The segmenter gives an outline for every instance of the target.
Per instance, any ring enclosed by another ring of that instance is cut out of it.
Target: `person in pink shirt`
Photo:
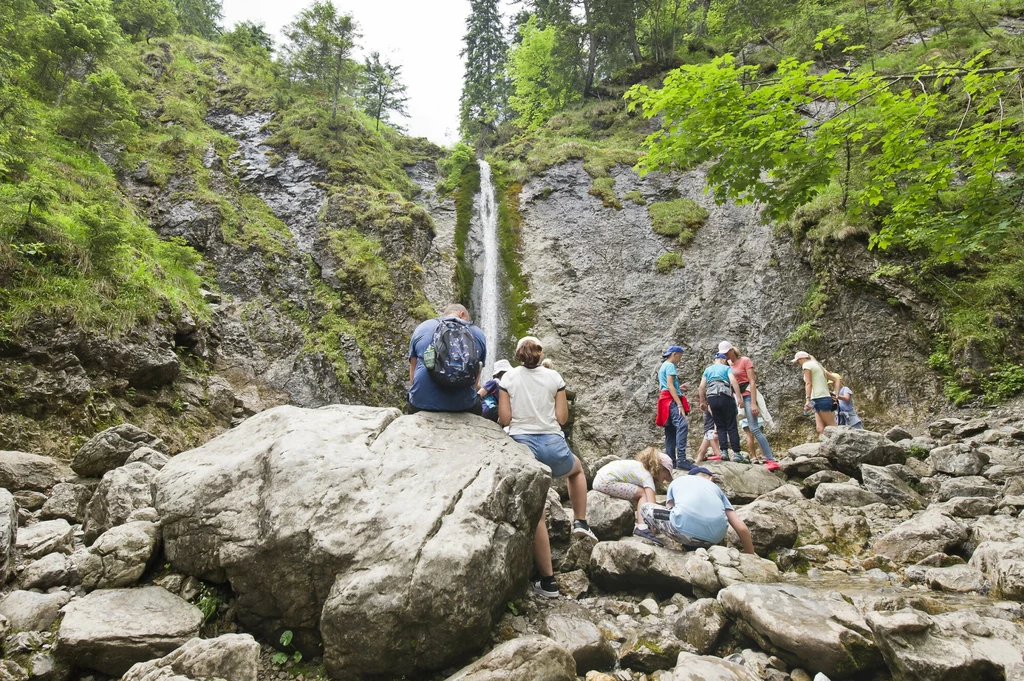
[[[741,355],[729,341],[721,341],[718,347],[719,352],[727,356],[730,365],[742,392],[745,416],[748,426],[747,434],[748,448],[752,462],[759,463],[765,462],[754,455],[754,439],[764,457],[769,462],[774,463],[775,459],[771,448],[764,434],[761,430],[758,421],[760,413],[757,402],[757,389],[756,374],[752,360],[748,357]]]

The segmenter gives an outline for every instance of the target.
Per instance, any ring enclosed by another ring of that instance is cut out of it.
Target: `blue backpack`
[[[454,318],[440,318],[434,332],[432,342],[430,347],[433,351],[433,363],[426,363],[429,374],[435,383],[443,389],[452,390],[473,386],[476,382],[481,362],[477,344],[469,324]]]

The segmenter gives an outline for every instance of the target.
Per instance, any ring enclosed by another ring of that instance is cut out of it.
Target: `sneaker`
[[[633,534],[635,536],[645,540],[658,546],[664,546],[664,542],[660,539],[649,529],[645,529],[635,528]]]
[[[598,539],[591,529],[588,523],[584,520],[575,520],[573,523],[572,533],[585,535],[597,541]]]
[[[738,454],[734,453],[731,460],[734,462],[747,464],[751,463],[742,454]]]
[[[688,459],[684,459],[675,465],[676,470],[688,471],[693,468],[694,464]]]
[[[558,598],[560,594],[557,582],[553,577],[548,578],[542,578],[533,582],[532,586],[534,593],[542,597],[551,599]]]
[[[721,461],[723,456],[719,455],[712,455],[707,457],[706,456],[706,460],[711,461]]]
[[[780,469],[780,465],[777,461],[773,460],[769,460],[764,463],[766,470],[771,471],[775,471]]]

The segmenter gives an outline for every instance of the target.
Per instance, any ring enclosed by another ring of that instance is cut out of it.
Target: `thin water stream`
[[[478,293],[477,323],[484,332],[487,344],[488,354],[483,379],[491,378],[494,361],[499,358],[499,341],[502,337],[502,325],[500,283],[501,278],[498,235],[498,211],[490,164],[484,160],[479,160],[480,176],[480,190],[476,197],[475,205],[482,252],[477,255],[476,278]]]

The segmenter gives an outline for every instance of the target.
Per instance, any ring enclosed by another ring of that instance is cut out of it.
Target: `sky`
[[[353,14],[362,35],[359,44],[362,52],[375,50],[403,66],[403,79],[407,86],[409,119],[400,122],[412,136],[423,136],[438,144],[451,145],[458,138],[458,103],[462,85],[463,63],[460,55],[466,19],[469,12],[469,0],[333,0],[339,10]],[[237,22],[245,20],[264,23],[268,31],[280,42],[282,28],[303,8],[313,0],[282,1],[278,0],[223,0],[223,26],[229,29]]]

